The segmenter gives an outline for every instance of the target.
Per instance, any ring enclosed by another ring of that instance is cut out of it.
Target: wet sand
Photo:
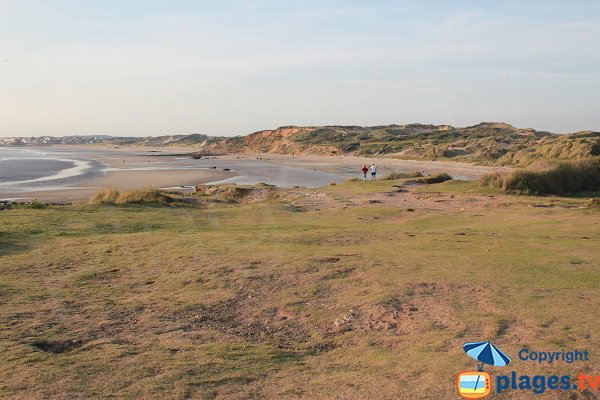
[[[56,202],[68,202],[88,199],[97,191],[103,188],[114,188],[122,190],[129,189],[152,188],[171,188],[189,192],[193,186],[227,178],[234,174],[223,171],[201,170],[184,170],[182,171],[120,171],[110,172],[105,176],[101,178],[84,182],[79,185],[70,187],[64,187],[54,190],[48,190],[36,192],[18,193],[4,196],[14,200],[36,199],[41,201]]]
[[[404,173],[415,172],[424,172],[428,174],[434,174],[445,172],[460,179],[477,179],[482,175],[495,172],[504,172],[509,171],[510,167],[497,167],[483,166],[460,162],[421,160],[405,160],[386,158],[375,158],[351,156],[330,156],[308,155],[296,156],[272,154],[245,154],[241,155],[233,154],[218,157],[222,160],[253,160],[260,159],[265,162],[275,164],[310,169],[344,175],[346,177],[361,177],[361,166],[375,164],[378,169],[377,177],[382,177],[392,172],[400,172]]]
[[[37,199],[41,201],[54,202],[69,202],[88,199],[97,191],[104,188],[129,189],[152,188],[177,188],[183,191],[189,191],[192,186],[235,176],[234,172],[215,169],[201,169],[194,165],[190,158],[189,163],[175,155],[155,156],[164,152],[168,154],[175,152],[162,149],[151,155],[140,155],[134,152],[139,151],[150,152],[154,149],[116,150],[77,146],[78,149],[96,150],[100,153],[94,153],[90,156],[108,166],[106,174],[99,178],[83,181],[71,186],[65,186],[37,191],[18,193],[12,193],[0,196],[4,199],[19,200]],[[55,147],[69,151],[70,147]],[[123,154],[124,151],[132,154]]]

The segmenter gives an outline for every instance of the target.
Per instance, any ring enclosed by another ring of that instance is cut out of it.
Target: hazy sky
[[[560,133],[585,129],[600,130],[600,1],[526,1],[449,1],[257,0],[251,1],[203,0],[0,0],[0,136],[92,134],[151,135],[178,133],[243,134],[284,125],[429,123],[465,126],[484,121],[504,121],[520,127],[531,127]]]

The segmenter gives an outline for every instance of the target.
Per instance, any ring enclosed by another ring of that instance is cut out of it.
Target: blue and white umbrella
[[[484,342],[468,342],[463,345],[464,351],[471,357],[482,363],[479,369],[482,370],[484,364],[501,367],[506,366],[510,363],[511,359],[489,341]]]

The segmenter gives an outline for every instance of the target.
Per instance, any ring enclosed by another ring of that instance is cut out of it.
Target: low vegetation
[[[407,178],[415,178],[423,176],[421,172],[417,171],[416,172],[402,173],[397,172],[393,172],[387,175],[382,178],[384,180],[395,180]]]
[[[540,374],[540,364],[520,362],[516,356],[523,347],[553,351],[599,348],[600,321],[590,311],[598,308],[600,225],[589,222],[598,211],[569,204],[585,204],[588,199],[532,199],[528,197],[479,196],[458,191],[448,194],[434,192],[472,184],[453,180],[412,193],[399,181],[378,181],[367,184],[347,182],[318,189],[291,189],[272,199],[270,187],[249,190],[243,198],[266,196],[251,203],[214,203],[204,207],[157,207],[140,193],[124,197],[139,203],[123,207],[82,205],[2,211],[0,229],[0,346],[2,350],[0,399],[92,398],[197,399],[456,399],[456,372],[476,369],[476,362],[463,353],[463,342],[490,339],[511,357],[517,371],[525,376]],[[576,375],[597,367],[593,358],[589,362],[561,363],[555,373]],[[228,197],[232,189],[207,186],[197,198]],[[122,195],[109,192],[96,199],[114,205]],[[531,399],[531,392],[506,392],[506,399]],[[571,392],[569,399],[592,399],[595,394]],[[542,201],[554,207],[533,207]]]
[[[121,205],[126,204],[160,204],[167,205],[176,202],[175,198],[168,194],[159,190],[154,189],[132,190],[121,192],[115,189],[106,189],[98,191],[90,200],[88,204],[95,205],[117,204]]]
[[[115,189],[102,189],[97,191],[90,200],[89,203],[93,205],[108,204],[114,204],[121,193]]]
[[[445,173],[440,173],[435,175],[423,178],[416,180],[420,183],[431,184],[441,183],[447,181],[452,180],[452,178],[449,174]]]
[[[481,187],[499,188],[508,192],[524,194],[553,194],[558,195],[600,191],[600,158],[596,158],[578,161],[553,163],[539,162],[527,168],[504,174],[498,173],[481,176],[480,181]]]
[[[49,206],[45,203],[34,199],[30,201],[16,202],[2,202],[0,209],[21,208],[19,209],[44,209]]]

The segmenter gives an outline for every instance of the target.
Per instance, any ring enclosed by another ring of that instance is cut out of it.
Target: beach
[[[63,147],[26,148],[30,152],[39,152],[45,158],[53,158],[86,164],[87,170],[83,166],[79,176],[62,177],[60,171],[53,176],[27,180],[23,191],[16,190],[10,191],[12,187],[5,183],[4,188],[0,185],[0,199],[19,200],[36,199],[42,201],[69,202],[88,199],[97,191],[104,188],[128,189],[147,188],[169,188],[176,187],[183,190],[188,190],[195,185],[231,177],[235,173],[199,166],[190,159],[178,156],[181,152],[150,149],[129,149],[125,150],[75,146]],[[21,147],[14,151],[24,151]]]
[[[238,155],[237,154],[218,157],[223,160],[239,160],[261,158],[267,162],[277,164],[309,169],[316,169],[320,171],[342,174],[349,178],[360,176],[360,170],[363,164],[369,166],[373,164],[377,165],[380,177],[392,172],[422,172],[432,174],[445,172],[459,179],[477,179],[481,175],[497,171],[509,171],[509,167],[494,167],[478,165],[462,162],[423,160],[409,160],[380,157],[364,157],[348,155],[338,156],[306,155],[294,156],[278,154],[250,154]]]
[[[480,175],[500,170],[496,167],[479,166],[465,163],[418,160],[403,160],[384,158],[370,158],[351,156],[286,155],[278,154],[233,154],[193,159],[183,154],[193,151],[193,148],[126,148],[110,149],[91,146],[51,146],[53,147],[24,149],[34,152],[40,152],[45,158],[53,157],[67,162],[80,163],[79,167],[65,167],[67,172],[79,168],[80,175],[62,177],[60,171],[53,182],[52,176],[35,179],[37,186],[27,186],[25,190],[0,190],[0,199],[17,200],[37,199],[41,201],[64,202],[83,201],[91,197],[96,191],[106,188],[126,189],[155,188],[188,191],[201,184],[249,184],[266,183],[281,187],[321,187],[333,183],[340,183],[349,178],[360,177],[361,165],[377,165],[379,178],[393,172],[421,172],[426,175],[445,172],[457,179],[477,179]],[[11,148],[3,148],[5,154]]]

